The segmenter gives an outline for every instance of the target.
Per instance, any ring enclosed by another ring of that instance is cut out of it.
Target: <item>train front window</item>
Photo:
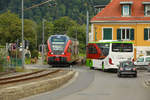
[[[64,48],[65,47],[61,44],[52,44],[53,51],[54,50],[61,50],[61,52]]]
[[[63,52],[65,48],[67,40],[67,38],[63,36],[60,36],[58,37],[59,36],[55,36],[50,39],[52,51],[55,51],[53,52],[58,54]],[[60,51],[59,52],[59,53],[56,52]]]

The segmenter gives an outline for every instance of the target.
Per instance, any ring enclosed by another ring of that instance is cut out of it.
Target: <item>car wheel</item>
[[[137,74],[135,74],[134,77],[137,77]]]
[[[118,75],[117,73],[118,77],[121,77],[121,74],[118,73]]]

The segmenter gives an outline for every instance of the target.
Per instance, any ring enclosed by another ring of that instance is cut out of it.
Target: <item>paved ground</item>
[[[93,83],[86,89],[82,91],[78,92],[67,97],[65,97],[59,100],[62,100],[96,100],[150,100],[150,94],[149,96],[150,90],[150,88],[147,88],[144,83],[142,73],[139,73],[138,78],[129,78],[131,77],[119,78],[115,75],[117,74],[107,73],[105,73],[96,71],[95,74],[95,79]]]
[[[138,73],[138,77],[137,78],[129,77],[118,78],[116,74],[117,73],[109,73],[103,72],[99,70],[89,70],[88,68],[84,67],[76,67],[73,69],[79,72],[79,73],[78,77],[70,84],[64,87],[51,92],[49,92],[38,95],[23,99],[24,100],[150,100],[150,87],[148,87],[144,84],[145,80],[149,79],[150,77],[148,73],[143,71]]]

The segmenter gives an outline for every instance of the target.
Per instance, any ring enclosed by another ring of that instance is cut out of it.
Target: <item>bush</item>
[[[11,57],[16,58],[16,54],[17,56],[17,58],[21,58],[22,56],[22,52],[19,51],[19,50],[15,50],[10,52]]]
[[[0,52],[0,71],[4,70],[3,69],[3,64],[5,63],[6,59],[6,55],[3,51],[2,49]]]
[[[33,58],[37,57],[38,59],[38,50],[34,50],[32,51],[31,52],[31,58]]]

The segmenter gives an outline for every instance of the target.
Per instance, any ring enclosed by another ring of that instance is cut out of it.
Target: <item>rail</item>
[[[30,73],[20,75],[9,77],[4,78],[0,78],[0,85],[8,84],[11,83],[15,83],[24,81],[31,80],[43,77],[49,75],[51,75],[57,73],[61,71],[61,69],[58,69],[53,71],[49,70],[42,70]]]

